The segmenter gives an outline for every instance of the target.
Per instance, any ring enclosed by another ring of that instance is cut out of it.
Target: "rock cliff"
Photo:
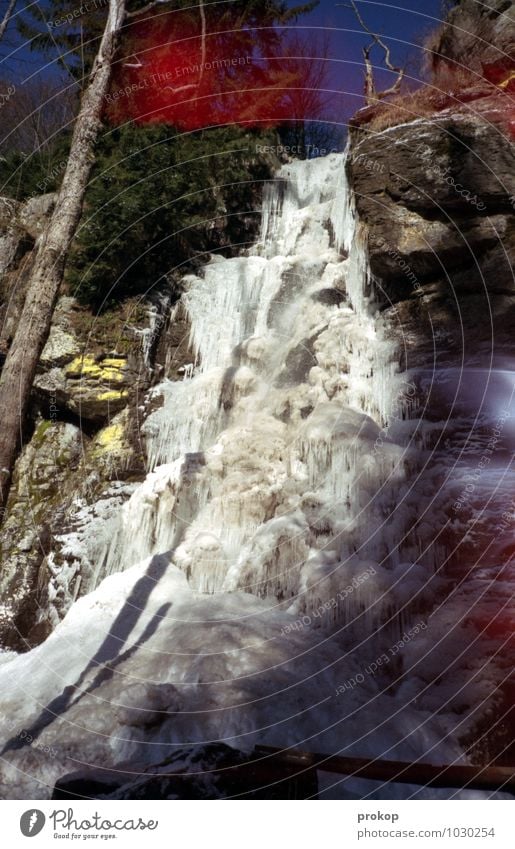
[[[492,636],[506,670],[508,662],[499,646],[511,641],[511,617],[504,610],[511,572],[512,477],[508,461],[515,447],[513,427],[513,385],[515,321],[515,171],[513,70],[514,66],[514,3],[498,1],[487,6],[462,0],[432,42],[436,71],[444,63],[448,80],[456,79],[456,67],[468,71],[462,92],[456,86],[433,103],[434,109],[427,115],[423,93],[395,104],[362,111],[353,123],[348,169],[360,218],[366,226],[371,273],[370,290],[379,335],[394,344],[396,366],[414,391],[392,414],[384,438],[403,443],[412,481],[411,496],[418,505],[410,533],[420,536],[422,558],[434,549],[439,576],[449,581],[447,603],[451,606],[455,592],[461,599],[456,619],[472,627],[471,638],[479,646]],[[507,684],[499,684],[495,696],[501,718],[493,734],[484,717],[467,743],[477,758],[503,756],[513,736],[512,697]],[[425,105],[417,116],[417,102]]]
[[[471,103],[372,134],[357,133],[349,166],[360,216],[368,226],[370,259],[376,294],[387,319],[395,323],[399,315],[407,343],[406,368],[424,363],[435,333],[451,342],[452,350],[439,343],[437,353],[440,361],[457,362],[462,355],[464,363],[488,363],[489,356],[508,352],[513,338],[515,298],[512,266],[515,253],[515,173],[513,167],[513,143],[505,123],[507,95],[499,94],[477,99]]]

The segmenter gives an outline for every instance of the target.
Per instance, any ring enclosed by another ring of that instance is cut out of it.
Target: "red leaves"
[[[275,126],[283,122],[302,120],[304,116],[292,107],[292,92],[301,90],[307,85],[308,63],[295,59],[287,47],[285,38],[273,27],[242,29],[224,22],[218,29],[214,20],[208,21],[204,32],[197,15],[196,20],[186,13],[172,13],[131,25],[125,40],[125,59],[119,60],[114,73],[110,94],[106,97],[106,114],[111,123],[121,123],[131,120],[137,123],[168,123],[186,131],[215,125],[236,124],[248,126]]]

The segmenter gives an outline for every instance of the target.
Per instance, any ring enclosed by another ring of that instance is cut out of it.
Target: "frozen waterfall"
[[[359,539],[360,519],[383,484],[391,498],[392,478],[403,478],[395,445],[376,456],[373,448],[396,391],[394,348],[381,340],[366,296],[367,267],[364,237],[356,221],[345,173],[345,156],[333,154],[324,159],[286,164],[265,191],[261,240],[249,254],[235,259],[213,258],[200,276],[187,277],[184,301],[191,324],[191,343],[197,357],[193,373],[181,382],[166,381],[153,392],[163,398],[163,406],[149,417],[144,427],[151,466],[149,477],[124,507],[99,577],[116,572],[150,555],[172,551],[172,561],[184,571],[193,589],[214,594],[239,589],[274,599],[295,614],[315,609],[384,557],[384,534],[369,544]],[[332,616],[337,623],[365,610],[375,623],[382,610],[391,607],[389,584],[396,573],[380,571],[353,594],[357,611],[335,607]]]
[[[456,572],[448,555],[462,526],[449,519],[449,496],[459,483],[449,477],[449,456],[424,450],[440,427],[413,414],[422,376],[399,371],[399,344],[376,309],[367,258],[366,229],[358,220],[347,180],[345,154],[284,165],[264,193],[261,238],[248,255],[232,259],[213,257],[200,275],[186,278],[184,302],[191,323],[191,344],[197,359],[191,372],[180,382],[166,381],[153,391],[163,404],[144,424],[150,467],[148,477],[122,509],[99,566],[98,580],[154,555],[165,555],[185,576],[192,590],[222,598],[238,591],[254,595],[298,622],[330,634],[359,661],[363,654],[379,655],[420,621],[431,637],[414,640],[404,651],[404,662],[414,661],[413,680],[431,682],[425,700],[434,707],[433,684],[441,664],[449,671],[450,689],[442,688],[447,706],[476,711],[469,681],[484,664],[466,619],[456,633],[447,625],[477,598],[502,599],[501,587],[488,573],[461,582],[455,592]],[[495,678],[503,676],[497,658],[481,685],[488,708]],[[413,682],[399,684],[399,694],[412,694]],[[453,472],[466,477],[466,464]],[[428,649],[433,639],[439,650]]]
[[[424,459],[423,449],[436,427],[411,418],[415,388],[410,374],[399,374],[397,347],[376,310],[368,267],[365,228],[357,220],[347,180],[344,154],[284,165],[264,193],[261,237],[249,254],[228,260],[214,256],[199,274],[186,277],[181,307],[187,311],[195,360],[181,381],[166,381],[151,391],[159,406],[143,425],[149,467],[147,476],[117,513],[105,521],[105,544],[89,594],[77,600],[46,642],[24,656],[0,658],[1,713],[17,717],[9,736],[35,727],[41,744],[59,739],[59,756],[39,767],[35,751],[15,745],[0,777],[15,798],[34,798],[34,773],[42,796],[69,767],[68,758],[106,765],[129,761],[158,763],[179,745],[217,739],[248,750],[257,742],[331,752],[442,763],[466,760],[459,740],[473,727],[476,700],[487,705],[497,671],[486,673],[467,626],[452,633],[462,605],[484,588],[480,572],[456,595],[440,568],[446,557],[446,542],[433,529],[447,524],[446,507],[432,497],[447,472],[442,460],[414,479]],[[169,698],[161,725],[138,719],[154,702],[160,705]],[[382,786],[380,798],[417,793],[432,798],[440,792]],[[348,782],[351,791],[365,796],[373,790],[368,782]],[[447,592],[449,604],[437,606]]]

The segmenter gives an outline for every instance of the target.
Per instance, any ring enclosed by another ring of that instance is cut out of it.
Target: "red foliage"
[[[124,42],[133,53],[120,60],[115,69],[110,93],[106,99],[106,114],[111,122],[117,124],[131,120],[137,123],[168,123],[186,131],[215,125],[234,124],[249,126],[274,126],[292,119],[301,120],[303,115],[293,114],[292,92],[301,90],[309,72],[306,63],[289,55],[285,42],[276,29],[264,27],[257,32],[232,27],[224,20],[223,32],[218,31],[214,22],[208,24],[205,34],[201,34],[199,20],[193,20],[184,13],[174,13],[134,23]]]

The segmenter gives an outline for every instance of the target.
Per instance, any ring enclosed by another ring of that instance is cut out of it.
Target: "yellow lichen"
[[[78,356],[66,368],[66,376],[77,376],[82,374],[86,375],[91,374],[97,374],[100,370],[98,365],[92,356]]]
[[[41,421],[34,434],[33,438],[36,444],[38,444],[44,439],[47,432],[52,425],[52,422],[48,420]]]
[[[114,381],[117,382],[123,381],[123,370],[127,361],[123,358],[107,358],[100,362],[96,362],[92,356],[87,355],[85,356],[77,357],[66,367],[66,376],[71,378],[76,377],[86,377],[94,380],[110,382]]]
[[[123,374],[119,371],[107,368],[101,370],[100,379],[104,381],[110,382],[112,381],[119,382],[123,381]]]
[[[96,400],[101,401],[114,401],[124,399],[128,397],[128,391],[124,390],[111,390],[101,393],[96,396]]]
[[[97,454],[106,451],[112,452],[122,450],[124,446],[124,428],[122,424],[118,423],[109,425],[98,433],[95,439],[95,447]]]
[[[108,366],[117,369],[123,369],[126,364],[126,358],[105,358],[102,362],[102,367]]]

